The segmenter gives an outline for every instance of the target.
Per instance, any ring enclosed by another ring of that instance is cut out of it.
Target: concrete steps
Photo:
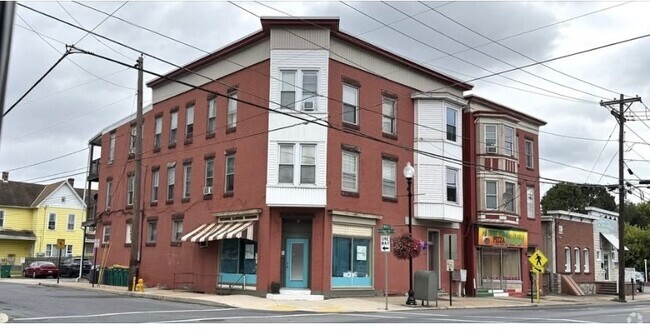
[[[320,301],[324,300],[324,295],[312,295],[311,290],[307,289],[281,288],[278,294],[267,293],[266,298],[270,300],[298,301]]]

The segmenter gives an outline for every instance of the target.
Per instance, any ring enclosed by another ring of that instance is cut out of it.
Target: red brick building
[[[144,113],[141,244],[139,274],[149,286],[186,287],[205,292],[214,292],[219,288],[242,289],[258,295],[270,292],[272,283],[325,296],[374,294],[384,288],[384,264],[376,229],[385,224],[392,225],[397,235],[408,231],[407,183],[401,172],[410,161],[415,169],[413,181],[413,236],[427,245],[427,250],[413,261],[414,270],[439,270],[445,260],[443,240],[459,241],[463,209],[462,161],[442,158],[461,156],[463,92],[472,86],[422,66],[340,31],[337,18],[295,19],[262,18],[262,29],[184,67],[200,74],[177,70],[167,74],[169,78],[199,86],[195,89],[162,77],[146,84],[152,89],[153,103]],[[106,266],[129,263],[134,194],[134,115],[103,130],[101,138],[97,232],[103,242],[98,256]],[[408,263],[390,256],[389,294],[403,294],[409,289]],[[455,269],[463,267],[461,245],[454,242]],[[440,287],[448,287],[447,276],[439,276]]]
[[[546,122],[478,96],[470,95],[464,97],[469,101],[463,112],[463,124],[465,135],[463,146],[463,158],[466,163],[463,176],[466,197],[464,209],[465,237],[464,241],[465,263],[467,270],[466,290],[469,295],[521,293],[530,289],[528,257],[541,243],[538,131]]]

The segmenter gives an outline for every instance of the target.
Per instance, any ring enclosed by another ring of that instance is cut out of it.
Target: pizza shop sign
[[[482,227],[479,227],[478,241],[478,245],[498,247],[510,247],[527,248],[527,231],[494,229]]]

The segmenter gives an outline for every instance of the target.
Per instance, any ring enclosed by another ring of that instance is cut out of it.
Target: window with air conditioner
[[[497,153],[497,126],[488,124],[489,125],[485,125],[485,151],[488,153]]]
[[[281,84],[279,88],[280,94],[280,108],[285,109],[305,111],[313,111],[317,110],[316,100],[318,83],[318,71],[314,70],[292,69],[280,69]]]
[[[303,101],[302,106],[303,106],[302,109],[304,111],[314,111],[315,109],[315,105],[314,101]]]
[[[203,194],[206,195],[211,195],[213,191],[212,188],[212,186],[207,186],[203,188]]]

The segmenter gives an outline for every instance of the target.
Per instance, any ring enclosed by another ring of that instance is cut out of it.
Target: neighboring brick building
[[[559,278],[566,275],[571,278],[573,282],[577,283],[585,294],[596,294],[595,275],[596,269],[593,255],[594,251],[594,223],[599,218],[589,215],[558,210],[547,212],[548,216],[543,217],[545,236],[551,242],[550,247],[545,247],[544,253],[550,259],[546,269],[552,274],[560,274],[549,278],[554,292],[559,283],[562,288],[560,293],[574,294],[566,281]]]
[[[461,95],[472,86],[431,70],[338,30],[337,18],[261,18],[263,29],[185,66],[216,80],[211,80],[177,69],[166,76],[200,86],[192,89],[165,78],[149,81],[154,103],[144,112],[141,245],[140,274],[146,284],[171,287],[190,286],[198,291],[213,292],[219,287],[244,288],[261,295],[270,291],[272,282],[326,296],[373,294],[384,289],[384,264],[376,228],[389,223],[398,234],[408,231],[408,208],[406,180],[400,172],[409,161],[416,170],[413,182],[414,206],[413,236],[430,246],[424,254],[414,260],[414,271],[430,269],[440,273],[440,264],[445,262],[442,239],[460,240],[463,208],[461,111],[466,102]],[[103,130],[101,137],[97,231],[103,242],[99,255],[105,265],[129,264],[134,182],[134,115]],[[408,289],[408,262],[389,257],[389,293],[405,293]],[[453,253],[457,254],[455,268],[462,267],[462,251],[459,244]],[[440,287],[448,287],[448,276],[440,276]]]
[[[528,273],[528,254],[541,244],[538,131],[546,122],[478,96],[470,95],[464,97],[469,101],[463,112],[464,141],[463,146],[463,159],[466,163],[463,175],[466,196],[464,210],[465,231],[464,246],[467,275],[466,291],[471,295],[501,293],[510,292],[520,294],[531,288]]]

